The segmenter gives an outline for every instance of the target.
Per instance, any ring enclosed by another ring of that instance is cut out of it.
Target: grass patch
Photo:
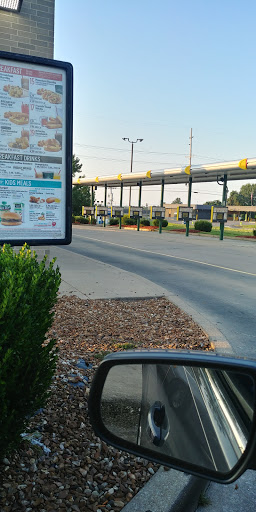
[[[253,228],[249,230],[248,228],[232,229],[233,228],[224,227],[224,237],[229,237],[248,236],[253,236]],[[216,228],[213,228],[211,232],[211,234],[218,235],[218,237],[220,233],[220,229]]]
[[[113,352],[111,351],[103,351],[101,352],[96,353],[95,352],[94,357],[100,361],[102,361],[106,355],[107,355]]]
[[[136,344],[132,343],[128,343],[129,342],[125,343],[118,343],[113,346],[114,349],[118,349],[127,350],[136,348]]]
[[[253,231],[256,227],[256,224],[255,227],[242,226],[238,229],[230,228],[225,226],[224,229],[224,237],[232,237],[249,236],[253,236]],[[162,230],[169,231],[173,231],[183,229],[185,230],[186,228],[185,224],[177,224],[169,223],[167,227]],[[206,236],[218,236],[220,235],[220,231],[219,227],[213,227],[210,233],[203,233],[205,237]],[[195,229],[194,224],[190,223],[190,229]]]
[[[210,497],[209,499],[203,492],[201,492],[199,498],[198,502],[198,506],[206,507],[210,505],[211,503]]]
[[[182,223],[183,224],[169,223],[168,222],[168,226],[164,228],[163,229],[167,231],[173,230],[182,229],[186,228],[186,225]]]

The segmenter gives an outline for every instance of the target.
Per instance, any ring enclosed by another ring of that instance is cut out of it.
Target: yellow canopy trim
[[[242,170],[246,170],[247,168],[247,159],[243,159],[239,162],[239,166]]]

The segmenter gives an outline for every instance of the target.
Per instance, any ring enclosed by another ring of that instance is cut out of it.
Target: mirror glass
[[[149,449],[157,454],[162,453],[180,460],[223,473],[229,472],[236,464],[245,450],[250,436],[254,412],[255,394],[254,380],[249,374],[217,369],[175,365],[146,363],[146,364],[113,365],[108,374],[104,386],[101,401],[101,414],[104,425],[111,433],[120,438]]]

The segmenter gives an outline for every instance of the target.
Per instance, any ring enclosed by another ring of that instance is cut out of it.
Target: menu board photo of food
[[[70,154],[70,178],[72,170],[72,135],[66,122],[68,109],[68,115],[72,120],[72,100],[69,106],[66,100],[68,87],[72,98],[72,68],[71,64],[52,61],[26,56],[14,56],[12,61],[9,56],[0,51],[0,236],[1,240],[46,240],[50,243],[61,241],[67,244],[67,224],[66,220],[67,210],[67,195],[67,155]],[[67,147],[67,132],[69,143]],[[69,180],[71,192],[71,177]],[[70,232],[68,238],[72,239]]]

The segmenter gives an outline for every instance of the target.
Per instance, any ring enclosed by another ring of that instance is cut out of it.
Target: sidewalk
[[[57,263],[60,268],[62,276],[62,282],[60,288],[61,295],[74,295],[84,299],[95,299],[142,298],[157,297],[166,295],[166,290],[135,274],[127,272],[110,265],[71,252],[59,247],[50,250],[50,260],[54,254],[57,258]]]

